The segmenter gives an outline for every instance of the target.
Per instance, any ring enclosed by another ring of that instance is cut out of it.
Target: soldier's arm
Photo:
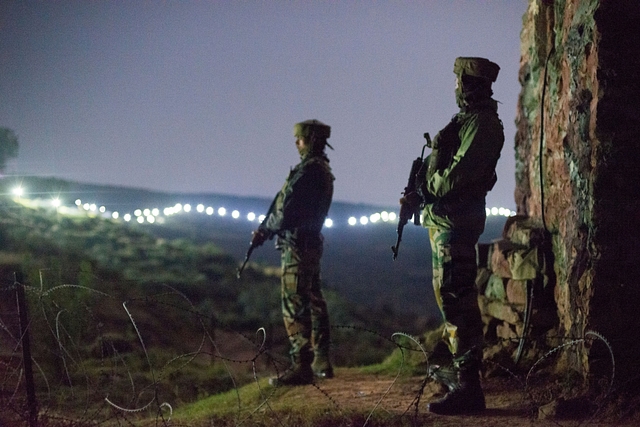
[[[479,121],[477,117],[461,127],[460,134],[461,145],[454,156],[450,166],[441,171],[436,171],[427,182],[427,187],[430,192],[438,197],[442,197],[452,192],[461,193],[470,188],[474,188],[492,178],[493,174],[503,143],[504,138],[501,124],[497,121]]]

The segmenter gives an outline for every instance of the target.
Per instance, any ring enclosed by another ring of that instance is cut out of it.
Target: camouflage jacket
[[[423,211],[422,218],[424,227],[437,227],[449,229],[456,227],[484,227],[485,213],[485,196],[497,180],[495,169],[504,141],[503,125],[497,114],[497,101],[489,99],[460,111],[445,128],[440,131],[433,140],[433,151],[427,158],[426,191],[435,198],[435,202],[427,205]]]
[[[329,165],[329,160],[324,154],[307,156],[291,170],[282,188],[273,201],[260,228],[268,232],[270,236],[278,235],[277,247],[288,245],[303,249],[309,245],[322,245],[321,231],[332,201],[334,176]]]

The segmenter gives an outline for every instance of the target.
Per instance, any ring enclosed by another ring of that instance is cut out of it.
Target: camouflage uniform
[[[498,117],[496,100],[488,99],[467,108],[455,115],[451,122],[434,138],[432,152],[429,157],[425,185],[427,192],[436,198],[435,203],[427,204],[422,214],[423,226],[429,228],[432,251],[433,281],[435,296],[445,321],[445,336],[452,354],[460,355],[473,348],[481,349],[482,343],[482,324],[478,307],[475,280],[477,270],[475,246],[485,226],[485,196],[496,181],[495,169],[504,140],[502,124]]]
[[[320,265],[323,249],[323,238],[321,231],[332,201],[334,176],[332,174],[328,159],[322,149],[326,143],[321,137],[315,144],[322,143],[322,147],[312,147],[310,151],[302,156],[301,162],[291,170],[282,188],[275,198],[259,230],[271,236],[277,235],[276,247],[281,251],[282,278],[281,283],[282,310],[285,327],[291,344],[290,351],[294,365],[310,365],[314,359],[328,361],[330,340],[330,327],[327,306],[321,291]],[[298,135],[301,131],[299,123],[293,131]],[[326,127],[330,127],[316,121],[310,121]]]
[[[472,366],[468,371],[474,383],[482,353],[483,335],[483,326],[478,305],[475,281],[477,270],[476,245],[485,225],[485,197],[496,181],[495,169],[504,141],[503,127],[497,113],[497,102],[491,98],[491,84],[497,76],[499,67],[484,58],[457,58],[454,68],[462,87],[456,90],[460,112],[454,116],[449,124],[437,134],[433,141],[431,154],[425,159],[426,172],[419,183],[421,193],[427,203],[422,213],[423,226],[428,228],[432,250],[433,284],[434,294],[445,323],[444,339],[452,353],[455,367]],[[456,413],[467,410],[484,409],[484,398],[478,382],[473,394],[478,403],[466,408],[457,398],[451,399],[440,408],[436,403],[431,411],[441,413]]]

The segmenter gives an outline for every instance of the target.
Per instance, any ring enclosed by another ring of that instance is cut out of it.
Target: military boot
[[[428,411],[433,413],[445,415],[454,415],[475,413],[480,412],[486,409],[485,397],[480,384],[479,362],[475,359],[463,358],[454,361],[454,368],[456,371],[457,381],[451,381],[446,384],[450,391],[443,398],[428,404]]]
[[[314,373],[311,368],[310,357],[301,357],[298,355],[292,355],[292,364],[282,375],[275,377],[269,379],[269,384],[273,386],[291,386],[304,385],[313,383]]]
[[[319,378],[326,379],[333,378],[334,376],[333,368],[328,356],[329,355],[324,354],[320,354],[316,353],[312,365],[311,365],[314,375]]]

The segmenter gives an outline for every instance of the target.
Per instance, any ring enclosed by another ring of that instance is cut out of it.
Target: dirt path
[[[362,413],[384,415],[390,420],[389,425],[426,426],[493,426],[497,427],[552,426],[620,426],[639,426],[639,419],[620,421],[603,420],[602,416],[591,419],[585,418],[586,413],[582,414],[582,419],[561,419],[550,415],[554,408],[542,405],[549,402],[536,402],[534,395],[544,395],[541,390],[529,392],[516,380],[497,378],[482,381],[488,409],[481,414],[472,416],[443,416],[427,413],[425,404],[437,397],[441,391],[440,387],[429,381],[420,394],[423,378],[419,377],[393,379],[393,377],[359,373],[348,369],[338,369],[334,379],[318,381],[315,386],[292,387],[271,397],[271,402],[275,407],[283,399],[296,406],[301,403],[315,409],[322,408],[339,418],[339,414],[345,414],[344,425],[369,425],[366,420],[361,424],[354,424],[346,414],[356,411]],[[416,409],[416,402],[419,397],[419,402]]]

